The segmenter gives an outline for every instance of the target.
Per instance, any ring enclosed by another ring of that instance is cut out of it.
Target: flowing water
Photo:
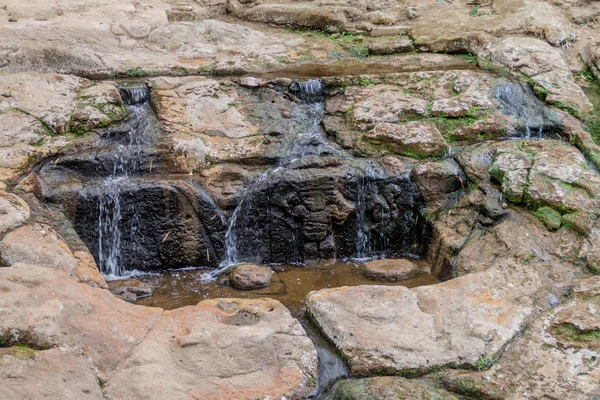
[[[125,102],[129,121],[124,127],[117,128],[107,132],[102,139],[103,144],[115,147],[111,154],[112,172],[103,180],[102,195],[99,200],[98,227],[98,259],[99,269],[106,279],[117,279],[137,275],[137,271],[127,271],[124,267],[122,261],[122,247],[123,241],[129,239],[122,236],[126,230],[134,238],[138,233],[137,218],[134,211],[126,213],[134,217],[124,220],[123,199],[122,188],[132,176],[140,174],[140,163],[141,155],[156,137],[156,125],[153,112],[149,102],[149,92],[146,86],[119,89]],[[128,229],[123,229],[126,223]]]

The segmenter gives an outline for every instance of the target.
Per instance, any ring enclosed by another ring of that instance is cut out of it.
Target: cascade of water
[[[375,170],[370,162],[364,169],[363,173],[358,176],[357,181],[356,221],[357,229],[356,229],[355,252],[354,257],[360,260],[375,257],[379,254],[373,243],[372,230],[368,225],[367,210],[370,197],[378,195],[377,180],[381,178],[377,170]],[[387,213],[381,212],[381,226],[379,227],[380,241],[385,249],[385,223],[384,218]]]
[[[243,229],[240,219],[254,189],[269,176],[269,174],[276,171],[283,166],[310,155],[327,155],[335,152],[334,148],[325,137],[321,124],[324,113],[324,106],[322,92],[322,84],[320,80],[311,79],[303,82],[295,82],[291,90],[295,95],[306,103],[306,113],[305,124],[299,131],[281,161],[280,166],[263,174],[252,183],[249,187],[245,189],[240,200],[231,216],[225,236],[225,256],[218,269],[204,275],[202,280],[214,280],[225,271],[240,262],[238,252],[238,230]]]
[[[149,117],[152,111],[148,100],[149,96],[148,87],[137,87],[119,88],[126,105],[126,109],[131,122],[124,131],[122,127],[106,133],[102,140],[108,144],[115,144],[112,160],[112,173],[103,181],[102,194],[99,200],[98,229],[98,258],[100,271],[108,279],[114,279],[123,277],[136,271],[126,271],[122,264],[121,248],[123,231],[123,224],[127,222],[130,235],[135,235],[137,230],[137,216],[133,213],[134,217],[127,221],[123,221],[123,197],[122,188],[130,176],[140,172],[140,156],[144,150],[151,142],[155,136],[154,125]]]

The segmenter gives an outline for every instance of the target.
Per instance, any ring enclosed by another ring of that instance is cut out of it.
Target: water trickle
[[[365,260],[371,258],[375,258],[381,254],[375,248],[373,241],[372,231],[368,226],[367,218],[368,206],[371,196],[378,196],[377,180],[382,178],[380,173],[370,163],[363,169],[363,173],[358,175],[357,182],[356,221],[357,228],[356,230],[355,253],[354,258],[361,260]],[[381,241],[385,242],[385,233],[384,219],[382,218],[379,233]],[[386,247],[384,242],[382,248],[385,249]],[[383,211],[381,215],[387,215]]]
[[[108,131],[102,138],[103,145],[114,145],[111,160],[112,166],[110,175],[104,179],[102,194],[99,200],[98,227],[98,259],[100,272],[108,279],[117,279],[134,275],[139,271],[126,271],[123,265],[121,252],[123,239],[124,224],[127,224],[127,230],[131,236],[135,236],[137,232],[138,218],[135,212],[127,212],[134,217],[124,221],[123,216],[123,196],[122,189],[130,177],[140,173],[141,155],[156,137],[155,125],[152,120],[153,113],[148,100],[150,95],[146,86],[119,88],[126,105],[129,122],[123,126]]]

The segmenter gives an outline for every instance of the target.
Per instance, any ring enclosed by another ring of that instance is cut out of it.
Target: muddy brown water
[[[203,300],[217,298],[272,298],[279,301],[288,308],[293,316],[299,320],[317,350],[319,362],[317,387],[315,393],[307,398],[317,400],[327,397],[328,390],[336,380],[351,376],[349,369],[336,350],[321,333],[306,311],[305,304],[306,295],[311,291],[334,287],[368,285],[381,285],[414,287],[432,284],[439,282],[432,274],[424,273],[403,281],[389,282],[382,282],[370,280],[364,277],[358,264],[351,262],[330,262],[304,266],[287,265],[272,267],[277,272],[273,277],[270,287],[256,290],[238,290],[231,287],[226,282],[203,282],[202,275],[211,270],[203,269],[193,269],[169,271],[158,275],[145,276],[138,279],[154,285],[154,292],[152,296],[137,300],[137,304],[164,308],[168,310],[190,305],[194,305]]]
[[[342,286],[375,285],[387,285],[413,287],[427,285],[439,282],[433,275],[426,273],[421,274],[406,280],[394,282],[380,282],[367,279],[362,273],[359,265],[351,262],[338,262],[336,263],[325,263],[308,266],[296,266],[290,265],[273,267],[277,272],[273,277],[270,287],[256,290],[238,290],[227,285],[214,282],[202,282],[202,276],[209,270],[203,269],[175,270],[156,275],[145,276],[138,279],[154,285],[154,292],[152,296],[138,300],[137,304],[148,306],[159,307],[169,310],[190,305],[194,305],[203,300],[217,298],[272,298],[278,300],[287,307],[296,318],[304,319],[304,303],[306,295],[311,291]]]

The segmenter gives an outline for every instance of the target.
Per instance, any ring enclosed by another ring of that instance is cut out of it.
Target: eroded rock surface
[[[506,262],[497,264],[485,271],[468,275],[439,284],[411,289],[400,287],[373,286],[344,287],[311,292],[307,298],[308,309],[323,332],[342,352],[354,374],[361,376],[410,370],[422,370],[441,365],[476,365],[481,357],[492,357],[503,349],[521,329],[522,325],[535,314],[539,301],[548,305],[547,298],[538,299],[546,294],[550,283],[541,272],[533,269],[524,269],[516,263]],[[522,282],[518,286],[510,282]]]
[[[297,320],[291,317],[288,310],[275,300],[214,299],[201,302],[197,305],[166,312],[159,322],[130,356],[114,373],[107,388],[108,399],[119,399],[126,397],[134,399],[145,399],[150,392],[157,399],[175,398],[180,399],[197,398],[208,399],[252,399],[256,398],[289,399],[305,399],[312,391],[316,380],[317,356],[312,343]]]

